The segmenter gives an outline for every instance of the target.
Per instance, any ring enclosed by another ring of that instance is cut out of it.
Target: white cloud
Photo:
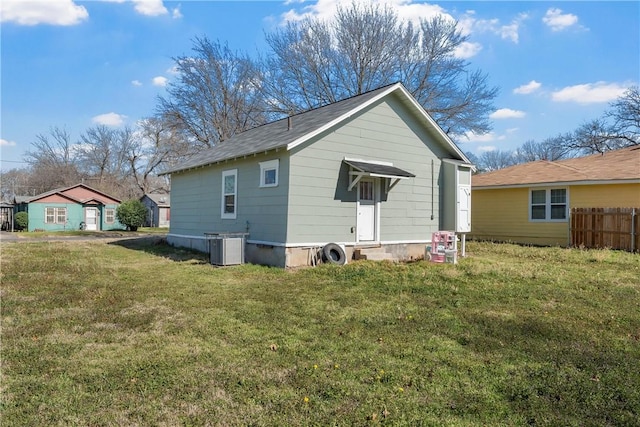
[[[134,4],[134,9],[139,13],[143,15],[150,16],[158,16],[168,14],[169,12],[163,3],[163,0],[130,0]],[[172,12],[173,18],[178,18],[182,17],[178,5]],[[129,0],[99,0],[104,2],[119,3],[125,3]]]
[[[150,16],[157,16],[167,14],[169,13],[164,5],[162,0],[132,0],[135,5],[135,10],[139,13],[143,15]]]
[[[16,146],[16,143],[13,141],[6,140],[4,139],[0,139],[0,146]]]
[[[517,132],[520,129],[516,127],[517,128],[510,128],[506,129],[506,132],[510,134],[513,133]]]
[[[174,75],[178,75],[179,74],[179,70],[177,66],[173,66],[166,70],[166,73]]]
[[[31,26],[41,24],[65,26],[76,25],[87,19],[89,15],[85,7],[76,5],[73,0],[32,0],[28,1],[20,0],[2,0],[0,3],[0,22],[13,22],[18,24]]]
[[[163,87],[167,85],[168,79],[165,77],[161,76],[157,76],[152,79],[152,82],[154,86],[158,86]]]
[[[553,31],[560,31],[577,24],[578,20],[577,16],[569,13],[563,14],[561,9],[557,8],[549,8],[546,13],[542,20]]]
[[[492,145],[487,145],[489,146],[481,146],[477,147],[477,152],[489,152],[496,151],[497,149],[497,147]]]
[[[513,90],[513,93],[518,94],[529,94],[534,92],[540,88],[542,84],[534,80],[533,80],[528,83],[524,85],[522,85],[518,87]]]
[[[551,94],[552,100],[558,102],[574,102],[582,104],[603,103],[609,102],[614,100],[623,94],[628,87],[617,83],[609,83],[601,81],[600,82],[583,84],[565,87]]]
[[[393,8],[397,13],[399,18],[403,20],[407,20],[417,24],[421,18],[429,19],[436,16],[443,16],[449,19],[454,20],[452,16],[445,13],[444,9],[438,5],[423,3],[414,3],[413,0],[354,0],[358,3],[365,4],[377,4],[383,6],[387,5]],[[286,22],[293,21],[293,22],[300,21],[307,18],[316,18],[324,20],[332,20],[336,14],[338,6],[347,7],[351,6],[352,0],[318,0],[315,4],[311,4],[303,7],[301,11],[292,9],[282,14],[282,20]],[[293,3],[292,1],[285,4]]]
[[[525,117],[526,113],[522,111],[518,110],[514,110],[507,108],[503,108],[497,110],[490,114],[489,118],[494,119],[502,119],[517,118],[521,118]]]
[[[529,15],[525,13],[521,13],[512,19],[511,23],[505,25],[501,25],[499,20],[495,18],[491,19],[475,19],[475,11],[466,11],[458,22],[463,34],[467,35],[473,32],[483,33],[484,32],[489,32],[497,35],[506,40],[509,40],[517,44],[519,41],[519,31],[522,24],[525,20],[529,18]]]
[[[174,19],[178,19],[183,17],[183,16],[180,10],[180,5],[177,6],[177,7],[172,10],[172,18]]]
[[[454,52],[454,57],[462,59],[467,59],[472,57],[476,55],[482,50],[482,46],[479,43],[463,42],[456,48]]]
[[[131,83],[134,86],[142,86],[142,83],[138,80],[132,80]]]
[[[497,135],[493,132],[489,132],[484,134],[479,135],[469,131],[464,134],[464,137],[471,143],[479,143],[477,142],[484,143],[491,142],[505,139],[505,136]]]
[[[110,126],[119,126],[123,124],[127,116],[119,114],[112,112],[108,113],[102,114],[96,116],[92,118],[92,122],[103,125]]]

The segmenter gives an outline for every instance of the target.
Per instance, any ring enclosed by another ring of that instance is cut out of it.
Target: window
[[[274,187],[278,185],[278,180],[279,160],[279,159],[262,162],[260,162],[260,187]]]
[[[537,189],[530,192],[530,221],[567,221],[567,189]]]
[[[66,208],[46,207],[45,210],[45,223],[50,224],[65,224],[67,219],[67,212]]]
[[[109,223],[110,224],[115,222],[115,209],[111,208],[106,208],[105,211],[105,223]]]
[[[222,172],[222,208],[221,217],[225,219],[235,219],[237,214],[237,169]]]

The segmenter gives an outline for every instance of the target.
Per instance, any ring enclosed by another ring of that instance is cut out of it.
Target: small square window
[[[278,185],[279,159],[271,160],[270,161],[260,162],[260,187],[274,187]]]

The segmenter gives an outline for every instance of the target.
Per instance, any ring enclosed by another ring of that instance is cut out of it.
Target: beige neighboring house
[[[478,239],[508,241],[525,244],[566,246],[570,243],[569,212],[571,208],[640,208],[640,146],[634,146],[599,154],[558,161],[538,161],[522,164],[491,172],[472,176],[472,222],[471,238]]]
[[[170,193],[148,193],[140,198],[141,202],[147,207],[147,220],[144,226],[153,227],[166,228],[170,227]]]

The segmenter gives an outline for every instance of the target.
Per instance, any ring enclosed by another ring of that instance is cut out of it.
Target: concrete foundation
[[[286,268],[310,266],[322,263],[322,246],[288,247],[264,244],[246,243],[245,250],[245,262],[255,264]],[[358,248],[376,247],[380,251],[390,254],[393,261],[407,262],[424,259],[427,242],[422,243],[400,243],[376,245],[342,245],[348,262],[354,261],[354,254]],[[174,246],[184,247],[206,253],[208,252],[207,240],[203,237],[201,238],[185,236],[177,236],[169,234],[167,238],[168,243]]]

